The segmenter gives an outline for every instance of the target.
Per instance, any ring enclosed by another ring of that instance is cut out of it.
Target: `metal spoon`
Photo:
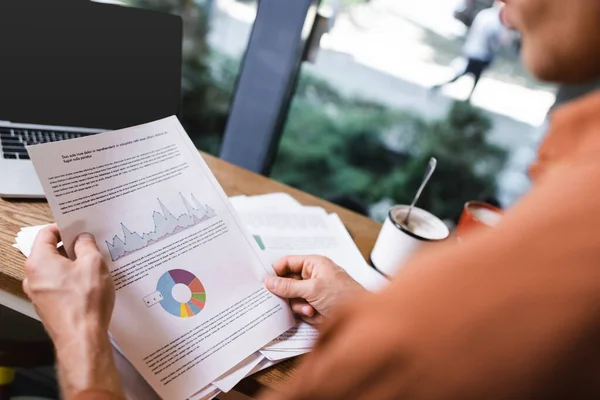
[[[409,219],[412,211],[419,198],[432,175],[435,170],[437,163],[437,158],[431,157],[428,164],[423,180],[410,206],[407,214],[402,224],[408,227],[409,225]]]

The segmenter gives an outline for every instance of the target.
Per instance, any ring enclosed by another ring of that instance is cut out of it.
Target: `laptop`
[[[181,84],[182,21],[179,16],[117,5],[96,3],[80,0],[0,0],[0,196],[19,198],[43,198],[44,194],[27,152],[27,145],[71,139],[140,124],[177,114],[180,106]]]

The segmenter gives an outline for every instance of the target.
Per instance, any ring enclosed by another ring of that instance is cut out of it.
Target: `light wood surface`
[[[230,164],[209,155],[203,154],[204,158],[227,194],[231,196],[238,195],[254,195],[278,192],[287,192],[304,205],[311,206],[321,206],[329,212],[334,212],[339,215],[364,256],[367,260],[381,226],[377,222],[298,190]],[[21,227],[51,223],[53,218],[48,205],[45,201],[23,200],[10,200],[0,199],[0,289],[21,297],[26,298],[21,288],[21,283],[24,277],[23,265],[25,258],[18,250],[12,247],[16,235]],[[297,360],[289,360],[261,373],[254,375],[251,379],[262,385],[275,389],[285,384],[293,374]]]

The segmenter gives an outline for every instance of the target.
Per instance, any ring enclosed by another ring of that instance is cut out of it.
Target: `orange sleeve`
[[[415,355],[435,354],[431,362],[440,366],[439,376],[450,376],[476,387],[473,398],[482,398],[490,387],[504,381],[513,391],[541,390],[540,385],[549,388],[569,388],[569,378],[577,376],[581,378],[580,392],[594,392],[593,398],[599,398],[600,385],[592,384],[600,374],[600,362],[595,351],[599,349],[600,311],[600,159],[554,168],[542,176],[530,193],[509,211],[497,227],[474,235],[470,240],[421,255],[411,261],[387,290],[390,302],[405,310],[411,329],[409,342]],[[447,349],[468,349],[457,354]],[[445,341],[436,343],[441,335]]]
[[[81,391],[69,400],[125,400],[123,397],[104,390],[92,389]]]

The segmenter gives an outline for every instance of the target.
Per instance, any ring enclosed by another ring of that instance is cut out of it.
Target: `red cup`
[[[504,214],[502,210],[496,207],[486,203],[478,201],[470,201],[465,204],[462,214],[456,229],[456,234],[459,240],[463,240],[467,236],[477,231],[494,227],[500,222]]]

